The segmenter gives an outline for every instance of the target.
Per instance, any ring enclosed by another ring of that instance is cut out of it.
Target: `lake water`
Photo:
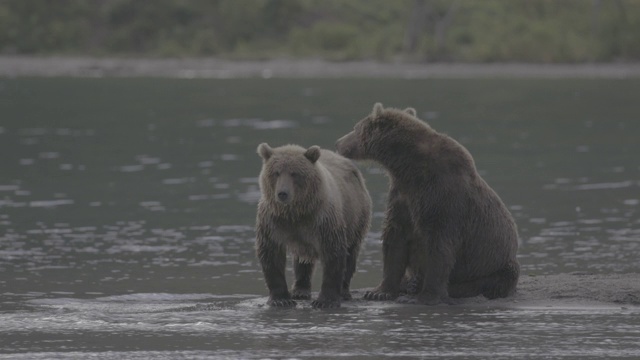
[[[474,155],[479,171],[510,208],[518,224],[521,237],[520,259],[523,276],[581,273],[609,274],[640,273],[640,80],[368,80],[250,79],[220,80],[102,79],[4,79],[0,79],[0,357],[21,359],[80,358],[170,359],[174,358],[437,357],[517,357],[636,358],[640,356],[640,306],[604,304],[578,306],[492,303],[428,307],[354,300],[331,312],[314,310],[303,300],[296,309],[278,310],[264,307],[267,292],[253,249],[260,160],[255,151],[258,143],[316,145],[329,148],[380,100],[385,106],[412,107],[436,129],[458,139]],[[352,283],[355,290],[375,286],[381,277],[380,227],[388,182],[376,164],[360,164],[374,202],[374,219]],[[320,288],[319,270],[314,277],[314,292]]]

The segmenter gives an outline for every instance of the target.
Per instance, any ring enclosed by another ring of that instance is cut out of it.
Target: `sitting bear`
[[[256,150],[263,160],[260,176],[261,198],[258,205],[256,231],[256,250],[269,292],[268,304],[272,306],[295,306],[295,299],[311,299],[311,278],[316,260],[323,262],[323,279],[318,298],[311,303],[314,308],[339,308],[341,299],[351,299],[349,288],[362,241],[369,228],[371,216],[371,200],[360,172],[353,162],[333,152],[314,146],[307,149],[292,144],[272,149],[267,143],[261,143]],[[293,265],[295,281],[290,294],[285,277],[286,249],[293,255]]]
[[[380,103],[376,103],[371,114],[357,123],[353,131],[336,141],[337,152],[345,157],[358,160],[370,159],[380,163],[386,170],[390,178],[390,188],[382,237],[383,247],[383,280],[374,290],[365,293],[365,300],[388,300],[398,298],[399,302],[430,304],[451,302],[451,298],[470,297],[482,294],[489,299],[509,296],[515,291],[519,275],[519,264],[516,258],[518,238],[516,225],[509,211],[499,197],[478,174],[472,156],[461,144],[446,135],[439,133],[417,117],[414,109],[384,109]],[[410,295],[397,298],[404,291]]]

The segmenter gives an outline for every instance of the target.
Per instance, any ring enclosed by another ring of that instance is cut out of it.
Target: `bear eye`
[[[277,177],[280,176],[280,172],[278,171],[276,171],[272,174]]]
[[[296,178],[300,175],[299,174],[295,172],[292,172],[290,175],[291,177],[295,179]]]

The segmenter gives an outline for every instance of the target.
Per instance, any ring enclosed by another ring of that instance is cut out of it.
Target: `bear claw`
[[[311,298],[311,292],[308,290],[304,290],[294,289],[291,294],[293,299],[300,300],[310,300]]]
[[[372,291],[366,291],[364,295],[364,299],[369,300],[384,301],[388,300],[392,300],[396,298],[397,297],[391,294],[391,293]]]
[[[327,301],[315,300],[311,302],[312,307],[318,309],[322,309],[339,308],[340,306],[340,302],[338,301]]]
[[[404,304],[414,304],[431,305],[446,304],[453,305],[457,303],[449,298],[442,298],[438,296],[412,296],[406,295],[408,296],[402,296],[397,299],[396,302]]]
[[[271,299],[267,301],[267,304],[272,307],[294,307],[296,306],[296,302],[294,300],[290,299],[281,299],[275,300]]]
[[[396,299],[396,302],[404,304],[418,304],[418,301],[416,297],[414,296],[401,296]]]

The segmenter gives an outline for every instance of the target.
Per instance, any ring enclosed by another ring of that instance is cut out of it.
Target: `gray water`
[[[255,152],[258,143],[316,145],[329,148],[379,101],[388,106],[417,108],[419,115],[437,129],[456,138],[473,153],[479,171],[510,208],[518,224],[521,237],[520,260],[524,277],[579,272],[601,274],[640,273],[640,102],[640,80],[312,80],[6,79],[0,80],[0,357],[24,359],[43,358],[217,358],[386,357],[594,357],[640,357],[640,306],[603,304],[581,306],[486,303],[481,306],[413,306],[353,300],[337,310],[317,311],[302,300],[296,309],[280,310],[264,307],[267,292],[253,251],[255,209],[259,195],[257,179],[261,163]],[[360,164],[374,201],[374,219],[353,280],[354,290],[376,286],[382,273],[380,227],[388,182],[376,164]],[[317,271],[313,289],[317,291],[321,279]]]

